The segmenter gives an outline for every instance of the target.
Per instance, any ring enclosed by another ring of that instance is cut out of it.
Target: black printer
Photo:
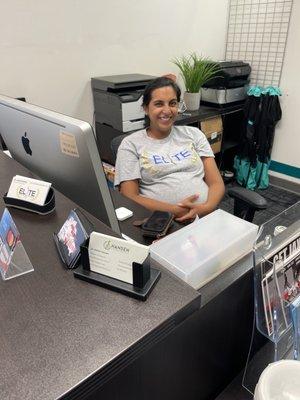
[[[249,77],[251,72],[251,68],[249,64],[242,61],[225,61],[217,63],[220,69],[216,76],[211,79],[205,84],[203,86],[201,92],[201,101],[206,104],[223,106],[234,103],[243,101],[246,97],[247,87],[250,81]]]
[[[154,76],[139,74],[124,74],[122,75],[117,75],[97,77],[91,79],[94,102],[95,116],[96,123],[106,124],[122,132],[130,132],[135,130],[144,128],[145,121],[144,120],[145,114],[142,105],[142,97],[145,87],[156,77]]]

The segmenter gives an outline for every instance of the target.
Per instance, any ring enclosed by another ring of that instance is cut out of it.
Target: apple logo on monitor
[[[26,153],[30,155],[32,155],[32,151],[30,147],[30,141],[27,137],[27,133],[26,131],[22,137],[22,144],[24,148]]]

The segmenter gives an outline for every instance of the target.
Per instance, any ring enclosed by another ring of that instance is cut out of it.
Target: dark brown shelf
[[[220,115],[225,115],[239,111],[241,111],[243,107],[243,104],[239,104],[230,106],[222,107],[209,107],[201,104],[199,110],[193,111],[187,111],[182,114],[179,114],[176,121],[176,125],[188,125],[193,123],[202,121],[206,119],[213,118]]]

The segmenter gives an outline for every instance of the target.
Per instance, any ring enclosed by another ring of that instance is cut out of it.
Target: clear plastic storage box
[[[173,233],[154,243],[150,247],[150,252],[151,258],[157,261],[184,281],[196,289],[198,289],[252,250],[253,245],[257,236],[258,226],[234,216],[222,210],[217,210],[212,213]]]

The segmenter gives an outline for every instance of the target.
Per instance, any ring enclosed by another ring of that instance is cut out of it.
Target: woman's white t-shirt
[[[202,203],[206,201],[208,192],[208,188],[204,180],[204,169],[201,157],[215,157],[205,135],[198,128],[187,126],[173,126],[172,130],[166,139],[155,139],[148,136],[145,129],[133,133],[125,138],[119,146],[116,163],[115,186],[118,186],[121,182],[131,180],[139,180],[139,184],[140,194],[153,199],[164,201],[175,204],[187,197],[194,194],[199,194],[198,202]]]

